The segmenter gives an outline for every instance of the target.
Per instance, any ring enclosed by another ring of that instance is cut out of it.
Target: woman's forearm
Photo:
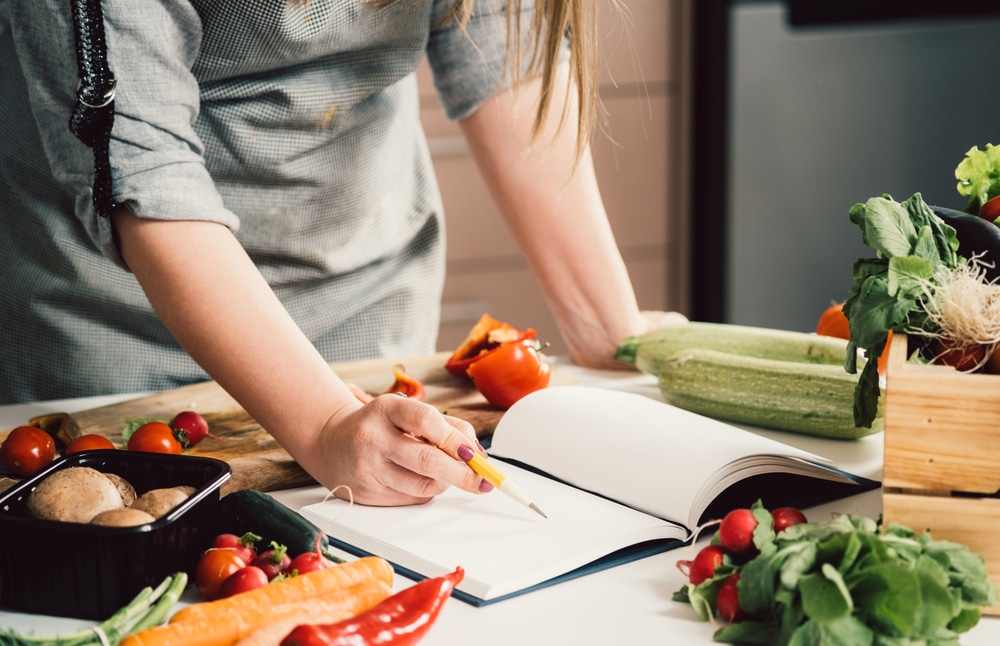
[[[616,245],[599,192],[588,149],[575,166],[575,111],[570,105],[562,131],[557,134],[558,106],[538,140],[531,144],[531,119],[538,88],[537,82],[498,94],[460,124],[493,196],[514,233],[556,319],[562,335],[576,361],[589,365],[610,365],[615,347],[623,338],[642,329],[644,324],[623,259]]]
[[[123,211],[113,216],[122,254],[159,316],[185,350],[263,426],[291,452],[308,451],[317,434],[335,408],[354,403],[354,398],[291,319],[232,233],[222,225],[207,222],[143,220]]]

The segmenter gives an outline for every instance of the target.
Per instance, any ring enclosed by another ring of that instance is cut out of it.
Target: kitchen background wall
[[[914,5],[887,2],[834,4],[787,0],[808,12],[827,6],[832,14],[875,13],[881,7],[890,19],[791,25],[786,2],[747,0],[600,0],[605,67],[600,90],[609,121],[593,140],[596,169],[609,216],[643,309],[677,309],[697,319],[809,331],[826,305],[848,297],[853,261],[870,253],[847,214],[853,204],[887,192],[900,201],[919,191],[928,202],[959,208],[965,201],[955,191],[954,168],[970,147],[1000,142],[1000,85],[995,80],[1000,53],[1000,8],[948,17],[946,8],[932,7],[934,16],[893,19],[892,6],[920,15]],[[449,245],[439,350],[453,350],[484,311],[519,326],[534,326],[556,355],[566,351],[535,282],[480,179],[457,126],[443,118],[426,66],[421,70],[422,114],[445,203]],[[966,0],[955,0],[955,7],[983,6]]]
[[[847,215],[853,204],[887,192],[900,201],[919,191],[928,203],[961,208],[966,200],[955,191],[954,169],[970,147],[1000,143],[1000,88],[996,72],[1000,63],[1000,15],[834,24],[790,27],[783,2],[729,2],[728,161],[724,317],[728,322],[811,331],[823,307],[848,296],[853,261],[872,255]]]
[[[612,0],[601,0],[603,53],[607,63],[601,74],[600,93],[608,115],[607,125],[594,135],[593,146],[597,173],[612,226],[634,283],[641,308],[684,310],[687,284],[685,266],[684,154],[687,134],[682,70],[687,67],[684,0],[625,0],[619,12]],[[445,204],[448,241],[448,263],[438,350],[454,350],[483,312],[521,327],[535,327],[543,341],[551,342],[553,355],[566,351],[533,278],[477,172],[471,156],[457,125],[447,122],[437,100],[427,66],[420,70],[422,116]]]

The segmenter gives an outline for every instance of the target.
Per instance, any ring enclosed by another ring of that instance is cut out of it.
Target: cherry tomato
[[[738,582],[740,577],[740,573],[735,573],[724,580],[720,586],[716,598],[716,607],[721,618],[730,623],[742,620],[746,616],[739,601]]]
[[[772,510],[773,528],[775,533],[779,533],[790,526],[806,523],[807,519],[803,512],[795,508],[789,507],[783,507]]]
[[[222,586],[229,577],[238,571],[244,569],[247,565],[234,550],[221,548],[210,548],[200,558],[196,568],[195,579],[196,588],[203,597],[208,600],[214,600],[220,598],[222,593]]]
[[[192,411],[182,411],[175,416],[169,425],[174,434],[184,447],[188,447],[196,445],[206,438],[217,438],[210,433],[208,422],[203,416],[196,412]]]
[[[220,590],[220,597],[224,598],[266,586],[269,581],[267,576],[262,569],[253,565],[248,565],[230,575],[223,583]]]
[[[176,438],[172,429],[165,422],[153,421],[142,425],[130,436],[127,445],[127,450],[175,454],[181,454],[183,450],[181,443]]]
[[[236,552],[244,562],[249,564],[258,556],[254,545],[261,537],[251,533],[247,533],[241,536],[229,533],[217,535],[210,548],[221,549],[230,549]]]
[[[522,341],[503,344],[483,356],[468,367],[468,373],[480,393],[493,405],[502,409],[507,409],[524,396],[530,393],[548,386],[551,378],[551,365],[539,351],[534,341]]]
[[[52,462],[55,456],[55,443],[53,438],[44,431],[36,427],[28,426],[19,426],[11,431],[0,447],[0,461],[7,470],[17,475],[24,476],[32,475],[45,466]]]
[[[64,452],[67,456],[82,451],[104,449],[116,449],[116,446],[105,436],[98,434],[86,434],[78,437],[71,441]]]
[[[405,367],[401,364],[394,364],[393,371],[395,381],[385,393],[401,393],[412,399],[424,400],[426,395],[424,385],[414,376],[406,372]]]

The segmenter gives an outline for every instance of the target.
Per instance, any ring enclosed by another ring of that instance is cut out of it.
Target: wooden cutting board
[[[233,468],[233,476],[223,489],[223,493],[244,489],[271,491],[316,483],[264,429],[259,426],[217,383],[210,381],[181,387],[106,406],[75,413],[71,415],[79,428],[76,434],[96,433],[106,436],[120,447],[125,420],[141,418],[170,419],[181,410],[195,410],[205,417],[217,439],[207,438],[198,445],[186,450],[186,454],[211,457],[226,461]],[[330,364],[343,379],[373,394],[385,392],[394,382],[392,370],[393,364],[402,363],[407,371],[423,383],[426,390],[426,401],[446,413],[466,419],[474,426],[480,438],[490,437],[503,412],[488,403],[470,382],[454,377],[443,368],[449,352],[398,359],[383,359]],[[567,377],[555,370],[552,383],[567,383]]]

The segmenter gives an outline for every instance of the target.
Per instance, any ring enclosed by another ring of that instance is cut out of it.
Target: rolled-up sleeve
[[[239,219],[226,208],[204,163],[203,147],[193,127],[199,108],[199,86],[191,71],[201,41],[201,24],[197,12],[184,0],[143,1],[103,0],[109,65],[118,82],[110,150],[113,198],[140,217],[158,219],[193,219],[219,222],[236,231]],[[113,240],[109,221],[96,215],[91,202],[93,155],[67,128],[77,82],[77,75],[69,3],[53,0],[12,3],[12,29],[29,88],[33,110],[54,177],[71,186],[76,195],[76,214],[101,252],[124,267]]]
[[[508,86],[512,80],[505,72],[508,20],[505,0],[476,0],[472,14],[464,28],[453,21],[443,22],[455,0],[437,0],[435,4],[435,27],[431,32],[428,44],[428,61],[433,71],[435,86],[442,104],[449,119],[459,119],[470,114],[498,91]],[[526,37],[531,21],[533,3],[529,0],[523,0],[521,10],[521,32]],[[524,51],[522,58],[525,64],[530,60],[531,51]],[[526,45],[531,43],[525,38]]]

